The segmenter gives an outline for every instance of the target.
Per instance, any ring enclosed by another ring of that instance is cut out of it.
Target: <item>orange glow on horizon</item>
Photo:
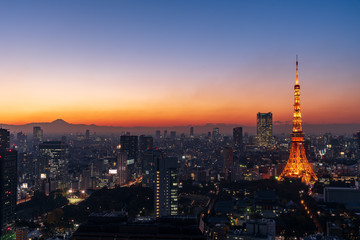
[[[73,124],[93,124],[101,126],[121,126],[125,127],[146,126],[150,127],[165,126],[202,125],[209,123],[240,124],[250,126],[256,126],[256,115],[258,111],[253,109],[243,110],[240,108],[229,108],[219,109],[203,108],[196,109],[192,107],[186,107],[178,109],[167,110],[159,108],[124,110],[120,109],[108,110],[77,110],[60,111],[56,112],[48,111],[30,113],[14,112],[6,114],[2,117],[1,124],[20,125],[30,123],[51,122],[57,119],[61,119]],[[336,119],[331,119],[325,122],[322,117],[315,114],[311,117],[309,113],[306,113],[305,123],[316,124],[330,124],[334,123],[341,124],[345,124],[358,123],[349,119],[344,119],[340,116]],[[266,109],[263,112],[271,111],[274,116],[274,123],[278,121],[290,123],[291,113],[284,111],[273,111]]]
[[[263,84],[254,76],[244,77],[239,80],[238,76],[230,76],[225,85],[220,81],[210,81],[205,83],[183,84],[183,79],[175,79],[174,82],[168,84],[152,78],[147,82],[140,85],[132,85],[133,79],[128,79],[129,84],[107,85],[100,85],[94,82],[101,81],[93,76],[88,78],[82,77],[82,82],[62,82],[61,75],[51,82],[41,83],[32,76],[14,76],[10,75],[3,78],[10,80],[2,85],[3,89],[12,89],[12,82],[20,82],[15,99],[13,91],[5,91],[2,97],[9,100],[2,107],[1,124],[23,124],[41,122],[49,122],[59,119],[75,124],[92,124],[106,126],[122,126],[126,127],[141,126],[154,126],[203,125],[209,123],[240,124],[250,126],[256,126],[256,113],[261,112],[273,112],[273,121],[290,122],[293,114],[291,110],[293,98],[290,90],[293,82],[286,79],[279,81],[269,79],[270,84]],[[337,91],[318,91],[321,85],[314,84],[310,78],[302,82],[302,110],[304,123],[321,124],[327,124],[336,123],[340,124],[359,123],[360,111],[354,111],[360,99],[356,87],[343,89],[338,87]],[[336,109],[331,119],[326,117]],[[83,79],[92,79],[88,83]],[[67,76],[62,76],[66,79],[71,79]],[[29,79],[28,83],[23,79]],[[353,96],[349,99],[347,95]]]

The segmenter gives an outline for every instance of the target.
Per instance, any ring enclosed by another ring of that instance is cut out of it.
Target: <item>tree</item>
[[[63,219],[64,213],[64,211],[62,209],[58,208],[49,213],[48,214],[46,218],[46,222],[51,225],[58,226],[60,226]]]

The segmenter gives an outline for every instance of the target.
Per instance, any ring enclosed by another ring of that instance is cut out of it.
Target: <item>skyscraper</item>
[[[37,126],[34,126],[33,129],[33,140],[35,144],[37,144],[43,141],[43,129],[42,131],[41,127]]]
[[[127,166],[129,177],[131,176],[135,178],[138,173],[140,172],[140,168],[141,168],[140,164],[138,161],[138,136],[132,135],[122,135],[120,138],[120,143],[121,147],[120,152],[125,153],[127,157]]]
[[[318,180],[317,176],[316,176],[308,162],[305,152],[304,144],[303,142],[304,134],[302,130],[302,122],[300,106],[300,87],[298,77],[298,60],[296,56],[296,82],[294,88],[294,103],[293,126],[293,131],[291,135],[292,140],[291,145],[290,153],[288,161],[282,173],[280,174],[279,179],[280,181],[286,177],[291,178],[296,178],[301,179],[303,183],[308,184],[308,185]]]
[[[160,130],[156,130],[155,135],[155,137],[158,141],[161,137],[161,131]]]
[[[141,164],[141,173],[144,174],[145,172],[146,171],[148,158],[147,153],[152,150],[153,146],[153,138],[154,137],[150,136],[141,135],[139,138],[140,160]]]
[[[117,161],[116,165],[117,165],[118,182],[118,183],[120,186],[125,184],[128,180],[128,176],[127,161],[127,157],[126,153],[120,152],[118,152],[117,155]]]
[[[233,138],[234,146],[239,147],[241,147],[243,144],[243,140],[242,127],[235,127],[237,128],[233,128]]]
[[[90,139],[90,131],[88,128],[85,133],[85,139],[88,140]]]
[[[58,182],[58,188],[62,188],[65,187],[68,176],[68,165],[69,161],[68,154],[69,154],[68,149],[68,145],[60,141],[48,141],[50,142],[45,142],[39,145],[39,155],[38,159],[39,169],[40,178],[44,178],[54,180]]]
[[[13,234],[15,230],[15,215],[16,211],[15,209],[16,205],[17,193],[17,151],[9,148],[9,132],[4,129],[0,129],[0,228],[1,226],[0,233],[1,238],[8,236]]]
[[[139,138],[139,146],[140,154],[144,154],[144,152],[148,150],[153,148],[153,138],[154,137],[150,136],[141,135]]]
[[[164,153],[154,154],[155,160],[155,170],[154,202],[155,216],[160,217],[170,215],[178,215],[178,162],[176,157],[166,157]]]
[[[257,131],[258,145],[262,147],[269,147],[272,143],[273,125],[272,118],[272,114],[271,112],[267,113],[260,113],[260,111],[257,115]]]
[[[194,126],[190,127],[190,137],[194,137],[194,127],[192,127]]]
[[[223,156],[223,169],[225,177],[225,180],[229,180],[231,177],[231,170],[234,164],[233,157],[233,148],[231,147],[225,147],[222,152]]]
[[[161,150],[157,149],[150,149],[145,152],[143,156],[142,163],[142,172],[144,177],[142,182],[144,186],[149,187],[153,189],[155,189],[155,176],[156,172],[155,165],[156,159],[160,157],[163,153]]]
[[[127,154],[128,161],[133,159],[134,161],[137,159],[138,155],[138,136],[135,136],[123,135],[120,137],[121,151]]]
[[[10,138],[9,131],[8,131],[5,129],[0,128],[0,152],[7,152],[5,151],[9,150],[10,142]]]
[[[220,133],[219,128],[213,128],[212,136],[213,140],[219,140],[220,136]]]
[[[171,131],[170,134],[170,138],[174,140],[175,138],[176,140],[176,131]]]

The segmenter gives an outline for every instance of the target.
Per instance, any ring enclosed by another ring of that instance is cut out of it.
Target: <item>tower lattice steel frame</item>
[[[310,166],[308,161],[306,157],[303,140],[304,134],[302,130],[302,123],[300,105],[300,87],[298,77],[298,59],[296,55],[296,82],[294,88],[294,103],[293,126],[293,131],[291,135],[292,139],[290,153],[289,158],[285,167],[278,179],[279,180],[286,178],[298,178],[302,180],[302,182],[308,185],[318,180],[318,179],[313,170]]]

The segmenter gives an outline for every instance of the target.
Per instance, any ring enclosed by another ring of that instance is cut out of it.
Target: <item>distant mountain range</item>
[[[189,136],[190,125],[186,126],[160,127],[132,127],[110,126],[98,126],[93,124],[89,125],[83,124],[72,124],[60,119],[58,119],[52,122],[30,123],[22,125],[13,125],[1,124],[1,127],[7,129],[12,133],[23,132],[27,134],[32,134],[34,126],[40,126],[43,130],[45,135],[77,134],[84,134],[86,130],[90,130],[91,134],[95,132],[99,135],[104,135],[115,134],[120,135],[129,132],[136,135],[143,134],[149,134],[154,135],[156,130],[161,130],[162,134],[164,130],[168,130],[168,135],[171,131],[175,131],[179,134],[184,133]],[[360,131],[360,124],[308,124],[304,123],[303,127],[305,134],[322,134],[330,132],[336,135],[350,135]],[[256,134],[256,126],[247,126],[239,124],[224,124],[220,123],[216,124],[209,123],[204,125],[193,125],[195,134],[211,133],[213,128],[218,127],[221,134],[231,135],[233,127],[243,127],[243,133],[247,132],[250,136]],[[290,134],[292,127],[291,123],[274,122],[274,135],[285,134]]]

